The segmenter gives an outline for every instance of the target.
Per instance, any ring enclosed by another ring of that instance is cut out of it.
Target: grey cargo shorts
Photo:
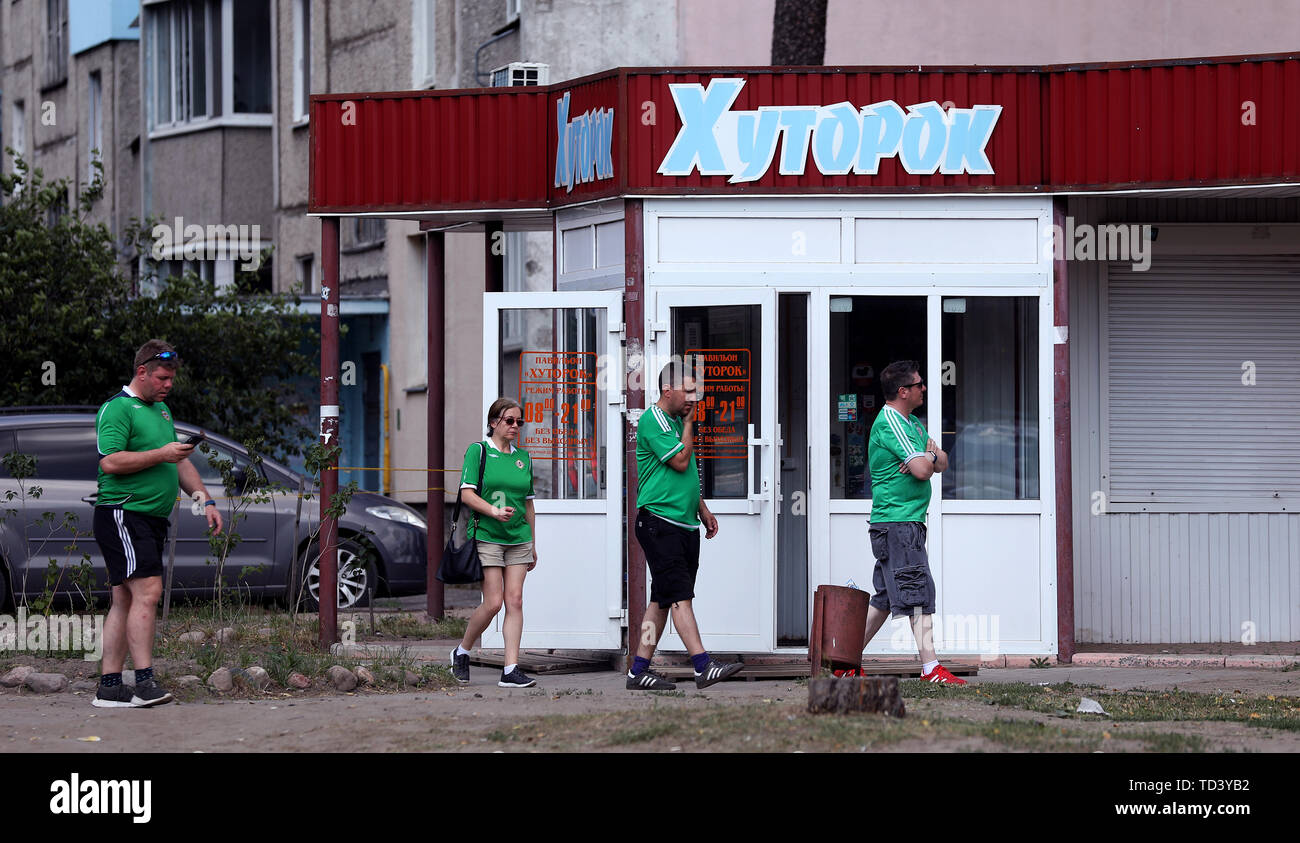
[[[912,615],[918,606],[922,614],[933,614],[935,610],[935,585],[930,569],[925,544],[927,532],[925,524],[918,522],[889,522],[870,525],[869,534],[873,554],[876,560],[873,576],[873,593],[869,604],[883,611],[888,609],[892,616]]]

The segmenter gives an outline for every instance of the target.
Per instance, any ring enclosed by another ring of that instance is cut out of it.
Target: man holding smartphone
[[[180,358],[169,344],[153,338],[136,351],[133,380],[100,408],[95,419],[100,460],[93,532],[105,558],[112,601],[105,624],[101,682],[93,703],[96,707],[145,707],[166,703],[173,698],[153,677],[152,662],[156,607],[162,592],[163,551],[178,485],[189,495],[201,492],[205,501],[204,514],[214,534],[222,530],[222,518],[189,459],[196,445],[178,443],[171,413],[164,401],[172,389]],[[135,686],[122,685],[121,677],[128,648],[135,672]]]

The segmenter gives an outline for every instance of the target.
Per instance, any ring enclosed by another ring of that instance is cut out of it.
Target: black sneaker
[[[118,684],[109,688],[101,683],[98,688],[96,695],[91,704],[96,707],[137,707],[133,700],[133,688],[124,684]]]
[[[526,688],[534,686],[536,681],[528,677],[516,666],[509,674],[503,673],[498,683],[498,687],[509,688]]]
[[[641,674],[634,676],[628,673],[626,683],[626,689],[633,690],[667,691],[676,689],[676,684],[646,668]]]
[[[147,707],[167,703],[173,699],[172,695],[160,686],[156,679],[151,678],[135,685],[131,701],[132,705],[139,707]]]
[[[743,662],[721,663],[711,659],[704,671],[694,673],[697,689],[703,689],[734,675],[742,670],[744,666]]]
[[[470,683],[469,666],[469,653],[460,656],[456,655],[456,650],[451,651],[451,672],[458,683],[464,685]]]

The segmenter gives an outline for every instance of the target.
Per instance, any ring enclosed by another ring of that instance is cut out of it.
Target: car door
[[[27,557],[25,579],[22,565],[15,565],[13,587],[30,595],[44,591],[48,564],[52,558],[63,568],[81,563],[86,553],[94,565],[95,590],[107,595],[107,575],[102,554],[93,536],[93,507],[97,491],[98,455],[93,422],[70,420],[17,429],[15,450],[37,457],[35,474],[27,485],[41,488],[39,498],[28,498],[23,516]],[[74,591],[70,572],[65,570],[55,589],[60,592]],[[20,508],[16,499],[7,507]]]
[[[250,465],[246,452],[230,443],[210,437],[195,449],[190,458],[210,496],[216,500],[227,532],[232,528],[240,540],[229,549],[223,571],[226,585],[259,592],[275,579],[275,533],[276,506],[273,496],[257,494],[256,488],[264,484],[263,475]],[[192,501],[181,500],[178,511],[178,539],[176,555],[176,587],[197,595],[211,592],[215,584],[217,555],[209,544],[206,516],[193,514]],[[252,472],[253,483],[247,494],[230,497],[226,493],[217,463],[223,460],[232,461],[237,472]],[[177,428],[179,433],[191,432]]]

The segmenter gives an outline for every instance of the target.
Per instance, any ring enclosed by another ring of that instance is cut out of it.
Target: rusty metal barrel
[[[869,601],[869,593],[855,588],[829,585],[819,585],[814,595],[813,620],[810,643],[811,674],[815,679],[828,664],[831,669],[855,669],[860,667]]]

